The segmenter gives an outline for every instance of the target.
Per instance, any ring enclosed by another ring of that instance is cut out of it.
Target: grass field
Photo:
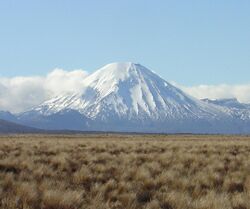
[[[230,136],[202,136],[180,135],[165,136],[149,135],[145,136],[139,135],[92,135],[72,136],[25,135],[21,136],[0,136],[0,208],[9,209],[37,209],[41,208],[46,209],[110,209],[139,209],[144,208],[153,209],[250,209],[250,137]]]

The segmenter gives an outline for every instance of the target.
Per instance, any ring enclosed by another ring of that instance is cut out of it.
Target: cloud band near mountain
[[[77,70],[67,71],[60,69],[56,69],[44,76],[24,77],[0,78],[0,110],[7,110],[13,112],[19,112],[24,111],[34,106],[39,104],[48,99],[56,95],[61,94],[65,92],[72,92],[80,90],[83,86],[83,79],[87,76],[88,72],[81,70]]]
[[[233,85],[221,84],[219,85],[201,85],[188,87],[184,86],[179,86],[182,90],[191,95],[197,98],[202,99],[207,98],[212,99],[231,98],[237,98],[240,102],[245,103],[250,103],[250,84],[240,85]]]
[[[70,92],[75,92],[81,90],[84,86],[83,80],[89,74],[85,71],[81,70],[77,70],[67,71],[60,69],[56,69],[44,76],[18,77],[6,78],[0,77],[0,110],[7,110],[13,112],[21,112],[26,110],[41,103],[46,100],[51,98],[59,94]],[[228,85],[224,84],[218,85],[206,85],[192,86],[190,87],[179,85],[175,83],[173,84],[179,87],[187,93],[191,95],[200,99],[205,98],[215,99],[224,98],[237,98],[240,102],[250,103],[250,84],[242,85]]]

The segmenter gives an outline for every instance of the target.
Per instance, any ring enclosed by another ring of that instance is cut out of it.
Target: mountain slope
[[[236,118],[240,119],[244,121],[249,121],[250,119],[250,104],[248,104],[240,103],[237,99],[233,98],[231,99],[218,99],[214,100],[208,99],[204,99],[202,100],[209,104],[213,104],[218,105],[225,108],[229,109],[229,110],[235,119]]]
[[[6,120],[11,122],[15,122],[16,120],[16,119],[15,115],[7,111],[0,111],[0,119]]]
[[[213,100],[209,99],[202,99],[202,101],[204,101],[208,103],[217,105],[222,106],[229,108],[242,109],[249,109],[250,111],[250,104],[241,103],[235,98],[230,98],[228,99],[217,99]]]
[[[175,87],[151,71],[141,65],[128,62],[129,63],[114,63],[107,65],[93,73],[83,80],[85,87],[78,93],[62,95],[45,102],[29,111],[19,115],[18,120],[25,124],[35,124],[36,127],[43,127],[43,123],[47,124],[47,128],[55,128],[55,126],[64,129],[75,125],[75,129],[80,130],[109,131],[155,132],[181,133],[185,132],[196,133],[228,133],[241,132],[243,127],[240,118],[235,119],[232,110],[226,107],[198,100],[188,95],[179,89]],[[60,124],[54,118],[57,114],[61,115]],[[74,114],[67,114],[72,110]],[[49,124],[54,124],[53,127]]]
[[[88,131],[88,119],[83,115],[78,112],[78,111],[70,109],[63,109],[63,110],[47,115],[41,114],[41,113],[34,110],[26,112],[20,114],[16,117],[16,121],[25,125],[35,127],[46,130],[67,130],[78,131],[76,130],[84,131]]]
[[[11,122],[4,120],[0,119],[0,134],[4,134],[21,133],[36,133],[41,132],[40,130],[33,128],[25,126]]]

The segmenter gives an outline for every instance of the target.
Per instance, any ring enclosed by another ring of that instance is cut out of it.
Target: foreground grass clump
[[[250,137],[228,136],[173,136],[148,135],[143,136],[137,135],[132,136],[118,135],[52,136],[46,135],[28,135],[24,136],[0,136],[0,208],[17,209],[110,209],[199,209],[250,209]]]

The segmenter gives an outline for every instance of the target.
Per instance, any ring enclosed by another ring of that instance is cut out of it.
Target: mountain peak
[[[127,68],[128,68],[134,65],[136,65],[139,63],[129,62],[113,62],[111,63],[110,63],[104,66],[104,67],[108,66],[106,67],[120,68],[124,68],[122,69]]]
[[[100,71],[104,72],[102,71],[110,72],[118,74],[123,73],[129,73],[137,71],[143,71],[141,70],[146,69],[145,67],[137,63],[129,62],[115,62],[106,65],[96,72]]]
[[[115,85],[126,80],[130,78],[134,78],[138,79],[143,77],[146,75],[150,75],[153,73],[152,72],[142,65],[131,62],[114,62],[116,63],[111,63],[106,65],[95,72],[93,73],[84,80],[85,85],[93,84],[97,84],[103,86],[103,84],[108,84],[108,86],[111,86],[111,83]]]

